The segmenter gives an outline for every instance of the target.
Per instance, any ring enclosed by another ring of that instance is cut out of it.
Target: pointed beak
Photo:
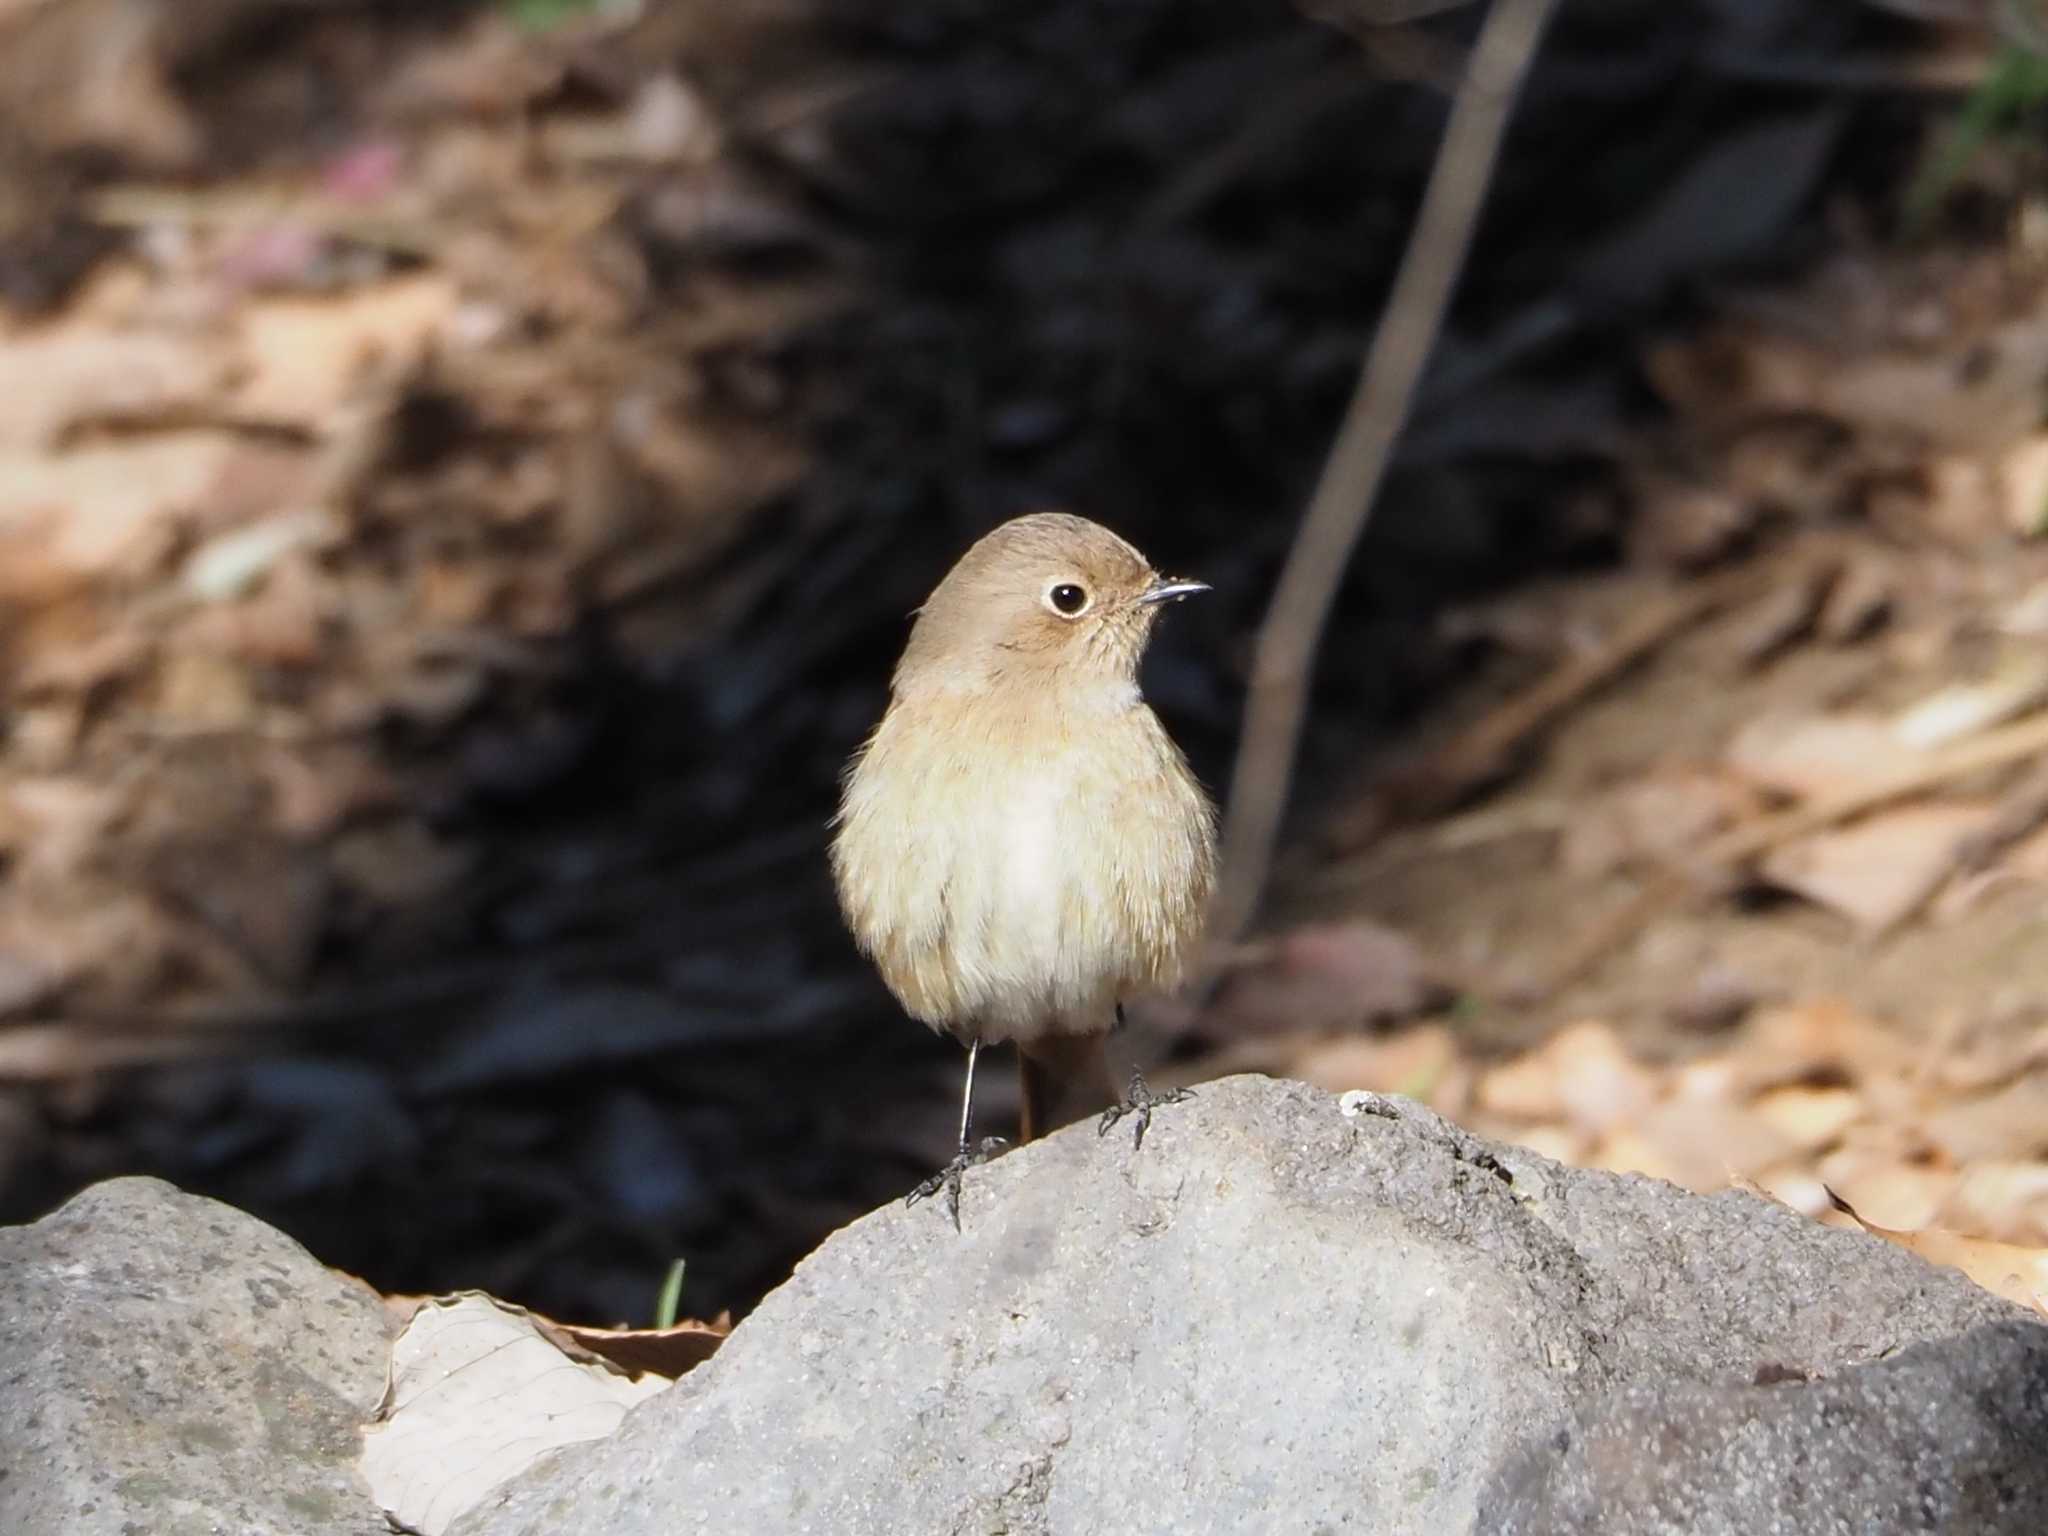
[[[1209,584],[1200,581],[1178,578],[1158,578],[1135,599],[1140,605],[1154,605],[1178,600],[1182,598],[1211,590]]]

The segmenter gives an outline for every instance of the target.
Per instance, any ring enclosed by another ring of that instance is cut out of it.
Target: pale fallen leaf
[[[1750,1110],[1797,1151],[1811,1151],[1827,1145],[1866,1111],[1862,1097],[1850,1088],[1792,1086],[1766,1091],[1751,1103]]]
[[[1752,1175],[1784,1158],[1792,1150],[1790,1141],[1742,1104],[1708,1099],[1665,1099],[1651,1106],[1632,1124],[1617,1131],[1596,1156],[1608,1167],[1632,1166],[1699,1192],[1721,1188],[1734,1176]]]
[[[1997,807],[1980,801],[1908,806],[1875,814],[1849,826],[1794,840],[1772,851],[1761,863],[1761,872],[1771,883],[1845,915],[1867,929],[1881,929],[1905,916],[1926,893],[1930,884],[1952,869],[1959,844],[1995,819]]]
[[[1937,1229],[1906,1230],[1879,1226],[1865,1219],[1848,1202],[1830,1190],[1834,1206],[1865,1231],[1896,1244],[1936,1264],[1956,1268],[1986,1290],[2043,1314],[2048,1314],[2048,1249],[1998,1242]]]
[[[1668,864],[1680,858],[1685,852],[1761,808],[1752,787],[1731,775],[1706,769],[1683,767],[1666,770],[1597,798],[1566,822],[1560,844],[1560,862],[1574,877],[1596,877],[1628,863]]]
[[[328,539],[338,531],[336,521],[320,509],[304,508],[283,511],[254,524],[220,534],[195,549],[185,562],[181,577],[188,594],[203,602],[219,602],[245,593],[287,553]]]
[[[1541,1155],[1562,1163],[1582,1164],[1590,1152],[1590,1143],[1584,1134],[1569,1126],[1561,1124],[1537,1124],[1502,1133],[1502,1138],[1523,1146]]]
[[[1537,1048],[1492,1070],[1479,1081],[1479,1109],[1536,1120],[1565,1120],[1591,1136],[1635,1119],[1657,1095],[1657,1076],[1629,1056],[1613,1026],[1601,1020],[1582,1020],[1554,1033]]]
[[[393,384],[421,360],[452,319],[459,295],[455,283],[441,274],[422,271],[335,296],[269,298],[250,305],[241,316],[240,339],[249,376],[230,398],[236,411],[267,423],[324,435],[364,383]]]
[[[2048,580],[2030,586],[2025,593],[1998,612],[1993,621],[1997,629],[2006,634],[2024,636],[2039,636],[2048,633]]]
[[[1801,797],[1820,795],[1888,777],[1921,760],[1923,755],[1898,739],[1886,718],[1873,714],[1809,715],[1766,713],[1753,718],[1736,733],[1725,754],[1728,767],[1765,789]]]
[[[1587,1160],[1587,1166],[1615,1173],[1635,1174],[1676,1184],[1685,1184],[1681,1169],[1663,1150],[1633,1127],[1623,1127],[1609,1134],[1596,1145]]]
[[[671,1385],[667,1378],[651,1375],[636,1379],[593,1356],[577,1359],[547,1337],[532,1315],[479,1293],[467,1292],[420,1307],[393,1347],[390,1382],[376,1420],[365,1432],[361,1468],[377,1504],[394,1522],[427,1536],[438,1536],[494,1489],[556,1447],[602,1438],[615,1430],[629,1408]]]
[[[1732,1056],[1744,1077],[1755,1086],[1838,1077],[1861,1085],[1875,1076],[1903,1076],[1918,1057],[1896,1034],[1843,999],[1822,997],[1761,1008],[1752,1015]]]
[[[1939,1209],[1940,1223],[1952,1230],[1968,1230],[2009,1241],[2032,1242],[2048,1241],[2048,1161],[2032,1160],[1990,1159],[1969,1166]]]
[[[190,334],[109,328],[102,323],[63,322],[46,325],[0,341],[0,367],[12,378],[35,381],[35,387],[0,391],[0,448],[46,450],[68,429],[84,420],[136,424],[188,416],[211,402],[228,375],[229,360],[214,338]]]
[[[2015,444],[2002,455],[1997,467],[2003,520],[2008,530],[2022,537],[2036,537],[2048,529],[2048,435],[2034,434]]]
[[[107,439],[57,454],[0,448],[0,538],[39,541],[56,568],[84,575],[140,573],[165,551],[182,521],[200,511],[237,446],[231,434],[206,430],[185,430]]]
[[[1931,1064],[1934,1077],[1943,1087],[1961,1092],[1976,1092],[2004,1085],[2026,1072],[2048,1063],[2048,1022],[2016,1034],[2008,1030],[1985,1030],[1977,1037],[1960,1040],[1942,1050]]]
[[[1956,1167],[1967,1166],[1985,1158],[2005,1156],[2028,1156],[2048,1150],[2048,1080],[2034,1075],[2020,1079],[1993,1093],[1957,1099],[1926,1112],[1919,1126],[1920,1134]]]
[[[2037,653],[2020,653],[2007,657],[1988,678],[1948,685],[1904,710],[1892,726],[1900,741],[1915,749],[1932,749],[1961,740],[2019,716],[2048,699],[2048,660]]]
[[[1450,1031],[1441,1024],[1428,1024],[1377,1039],[1351,1035],[1322,1036],[1307,1040],[1287,1064],[1286,1074],[1333,1092],[1355,1089],[1409,1096],[1444,1111],[1438,1097],[1458,1059],[1457,1045]]]

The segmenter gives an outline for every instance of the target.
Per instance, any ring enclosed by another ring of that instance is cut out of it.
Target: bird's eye
[[[1047,599],[1056,612],[1067,617],[1078,616],[1088,607],[1089,596],[1085,588],[1075,583],[1064,582],[1053,585],[1047,593]]]

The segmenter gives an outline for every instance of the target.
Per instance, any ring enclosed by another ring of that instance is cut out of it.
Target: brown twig
[[[1258,642],[1224,838],[1223,878],[1212,913],[1212,935],[1226,945],[1243,931],[1263,891],[1294,766],[1313,655],[1347,564],[1361,533],[1460,273],[1514,102],[1555,0],[1494,0],[1460,84],[1409,243],[1344,421],[1283,570]]]

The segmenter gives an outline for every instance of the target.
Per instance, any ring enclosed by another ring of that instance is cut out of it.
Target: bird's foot
[[[1103,1112],[1098,1122],[1098,1136],[1106,1135],[1111,1128],[1126,1116],[1134,1117],[1134,1150],[1140,1149],[1155,1108],[1178,1103],[1194,1097],[1192,1089],[1178,1088],[1156,1094],[1145,1082],[1140,1073],[1134,1070],[1123,1100]]]
[[[959,1202],[962,1178],[966,1170],[988,1160],[1006,1148],[1008,1144],[1002,1137],[987,1137],[971,1148],[964,1145],[953,1160],[910,1192],[904,1200],[907,1208],[944,1190],[947,1196],[947,1207],[956,1232],[960,1230]]]

